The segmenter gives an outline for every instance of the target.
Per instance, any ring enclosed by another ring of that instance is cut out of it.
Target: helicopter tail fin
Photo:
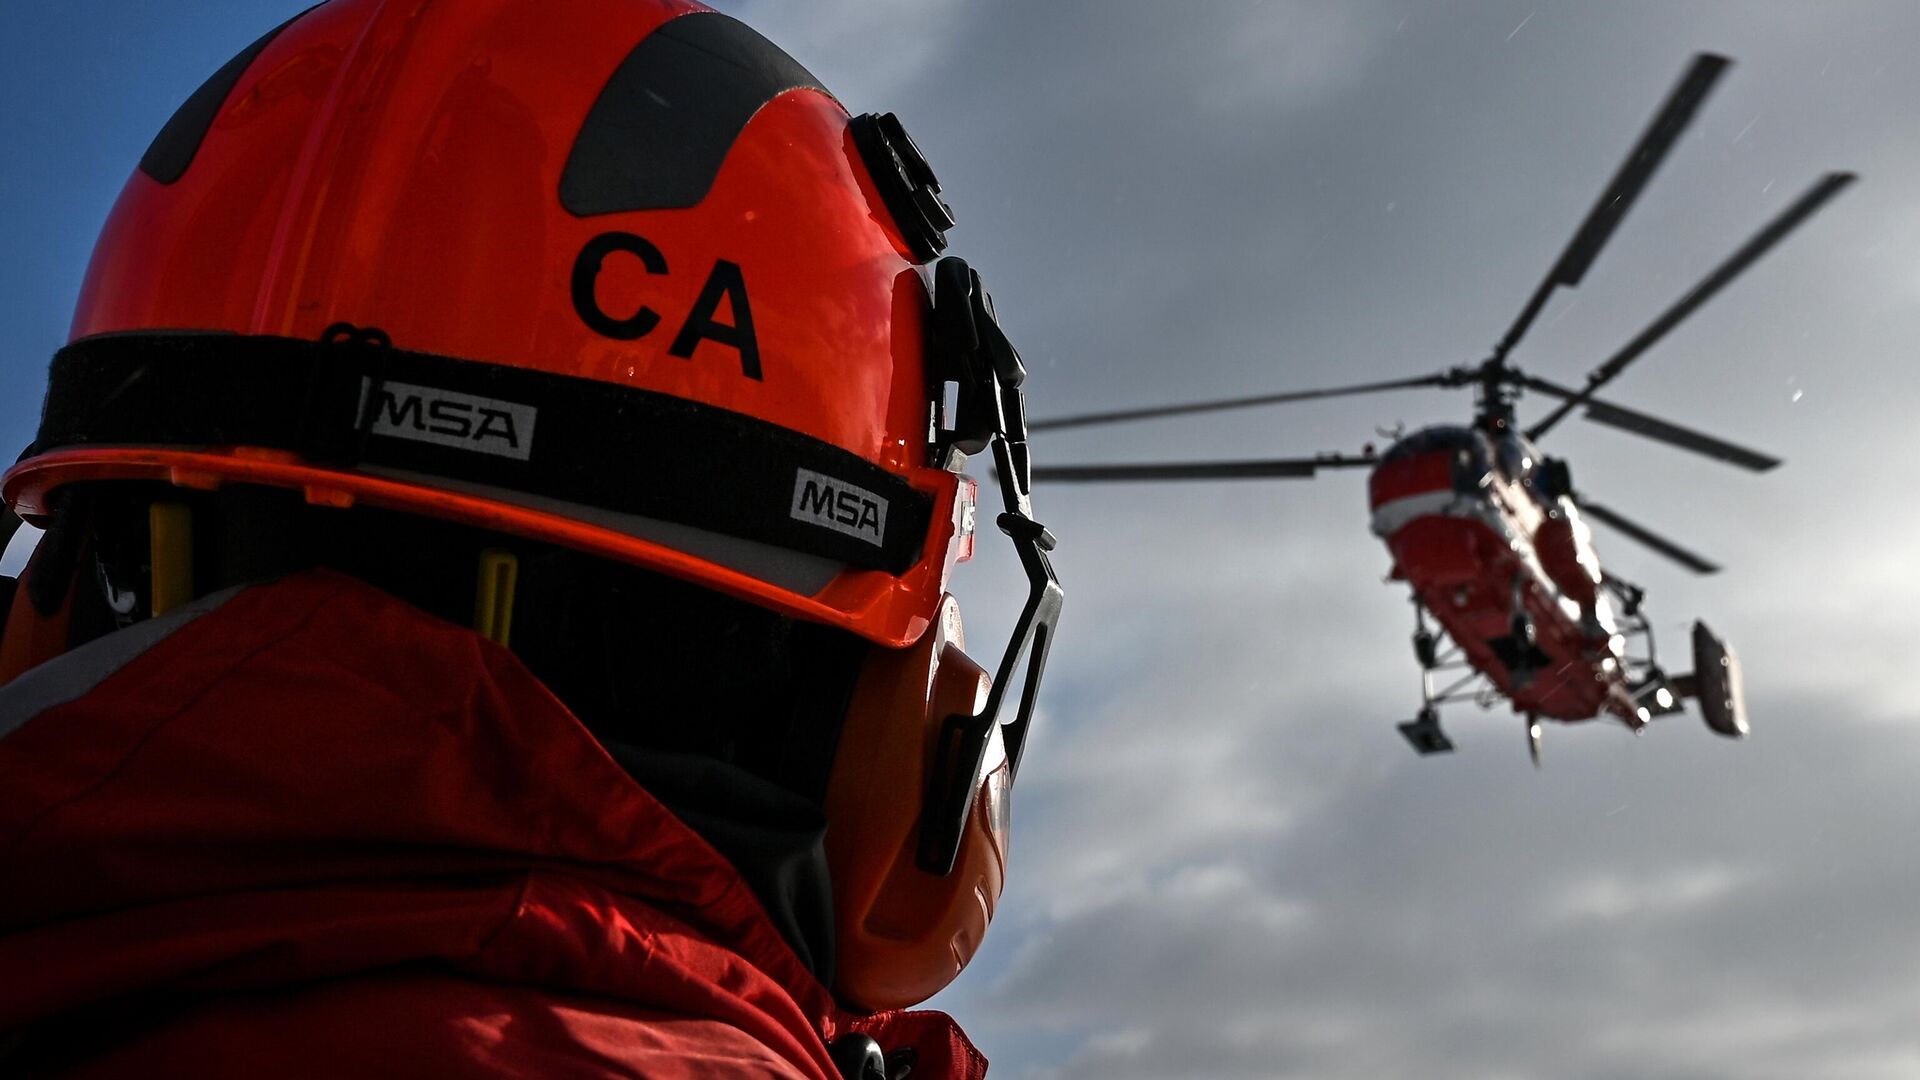
[[[1693,626],[1692,639],[1695,666],[1693,673],[1671,680],[1675,690],[1698,701],[1706,725],[1716,733],[1729,738],[1742,738],[1751,733],[1745,708],[1741,666],[1734,651],[1698,619]]]

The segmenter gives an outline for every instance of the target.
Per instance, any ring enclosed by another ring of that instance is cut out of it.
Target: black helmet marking
[[[830,93],[809,71],[755,31],[731,17],[711,12],[693,12],[669,20],[641,41],[618,67],[591,109],[577,137],[560,182],[562,207],[577,216],[695,206],[706,196],[737,136],[762,106],[790,89],[807,88]]]
[[[286,28],[310,11],[310,7],[268,32],[230,60],[201,85],[176,111],[156,136],[143,156],[139,168],[151,178],[161,184],[173,184],[185,174],[222,107],[241,77],[260,53]]]

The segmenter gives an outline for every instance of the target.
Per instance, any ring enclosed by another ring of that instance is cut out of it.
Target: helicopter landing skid
[[[1438,706],[1452,702],[1479,699],[1479,692],[1468,689],[1483,677],[1471,668],[1459,647],[1447,638],[1444,631],[1427,623],[1425,608],[1416,597],[1414,601],[1415,619],[1414,650],[1421,667],[1422,706],[1415,719],[1398,724],[1397,729],[1419,755],[1424,756],[1452,751],[1455,747],[1440,725]],[[1436,691],[1436,674],[1463,670],[1465,675]]]
[[[1437,711],[1431,707],[1422,709],[1416,720],[1399,723],[1398,730],[1420,756],[1453,751],[1454,745],[1440,726]]]

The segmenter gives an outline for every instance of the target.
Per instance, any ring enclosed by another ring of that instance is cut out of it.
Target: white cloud
[[[1724,865],[1686,866],[1652,874],[1641,868],[1630,872],[1594,873],[1558,885],[1540,912],[1540,925],[1550,930],[1570,925],[1664,918],[1716,907],[1743,886],[1754,884],[1757,873]]]
[[[1239,19],[1214,18],[1204,21],[1221,37],[1217,54],[1182,66],[1192,77],[1193,104],[1202,111],[1262,114],[1320,106],[1326,93],[1354,85],[1363,77],[1381,39],[1377,32],[1384,16],[1377,10],[1333,0],[1302,2],[1264,3],[1243,9]]]
[[[765,0],[735,0],[714,5],[747,22],[807,67],[855,113],[891,111],[893,102],[911,97],[914,85],[956,50],[955,36],[963,31],[969,5],[959,0],[903,0],[878,4],[862,0],[808,0],[804,3],[776,3]]]

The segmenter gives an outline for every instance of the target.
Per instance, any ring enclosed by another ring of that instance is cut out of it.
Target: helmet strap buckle
[[[385,331],[374,327],[361,328],[347,322],[337,322],[328,326],[321,334],[321,341],[329,345],[368,349],[376,359],[369,373],[354,432],[351,459],[343,463],[351,467],[364,459],[368,443],[385,389],[388,361],[393,351],[391,338]]]

